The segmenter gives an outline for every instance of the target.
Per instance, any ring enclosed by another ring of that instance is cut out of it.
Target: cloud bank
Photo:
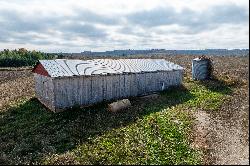
[[[248,48],[249,44],[248,40],[249,36],[249,5],[248,1],[216,1],[207,3],[194,0],[187,3],[176,1],[166,1],[162,0],[144,3],[144,1],[127,1],[119,2],[110,0],[105,3],[98,1],[63,1],[63,3],[59,1],[35,1],[30,2],[22,0],[16,1],[9,1],[0,1],[0,49],[8,48],[10,49],[22,47],[50,52],[78,52],[86,50],[100,51],[118,49],[147,49],[154,48],[177,49],[193,49],[216,48]]]

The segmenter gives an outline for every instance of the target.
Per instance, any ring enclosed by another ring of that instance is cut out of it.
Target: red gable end
[[[36,64],[32,71],[32,72],[42,75],[46,76],[50,76],[41,63],[37,63],[39,64]]]

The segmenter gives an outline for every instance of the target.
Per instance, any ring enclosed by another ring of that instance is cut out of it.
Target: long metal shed
[[[182,83],[183,73],[183,68],[176,64],[167,61],[163,59],[104,59],[82,60],[77,60],[57,59],[55,60],[40,60],[33,69],[34,75],[36,96],[39,100],[42,103],[52,111],[57,112],[76,105],[91,105],[99,102],[120,99],[133,96],[139,96],[151,93],[157,91],[161,91],[171,86],[177,86]]]

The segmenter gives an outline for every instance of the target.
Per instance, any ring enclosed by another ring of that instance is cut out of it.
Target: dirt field
[[[5,106],[12,102],[21,98],[28,98],[34,96],[34,84],[31,69],[8,69],[4,68],[6,69],[0,69],[0,108]]]
[[[249,61],[248,57],[212,57],[214,64],[215,71],[214,72],[217,77],[221,77],[225,79],[236,87],[233,93],[224,103],[219,111],[213,112],[202,110],[197,111],[194,115],[196,117],[197,121],[194,127],[194,146],[204,151],[205,154],[204,159],[204,164],[249,164],[249,129],[248,131],[249,123],[249,91],[248,93],[249,85]],[[33,76],[30,69],[22,69],[18,70],[14,69],[2,69],[0,72],[0,111],[4,111],[7,106],[12,102],[14,102],[22,98],[30,98],[34,96],[34,87]],[[191,60],[195,57],[191,56],[170,56],[165,59],[178,64],[179,64],[185,68],[185,77],[191,77]]]

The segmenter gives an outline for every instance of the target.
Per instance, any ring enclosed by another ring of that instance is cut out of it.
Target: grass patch
[[[190,125],[190,119],[185,115],[179,112],[180,116],[176,113],[176,109],[167,109],[160,112],[154,113],[141,119],[130,125],[104,133],[101,137],[97,137],[90,139],[87,143],[80,145],[72,151],[78,162],[84,164],[198,164],[198,154],[195,150],[191,149],[185,135],[187,129],[186,127]],[[176,118],[178,118],[179,122],[175,122]],[[154,108],[146,108],[150,110]]]
[[[141,101],[138,97],[132,100],[133,107],[122,112],[118,113],[111,113],[106,110],[106,104],[99,105],[83,109],[72,109],[61,113],[55,114],[47,110],[35,99],[25,100],[14,106],[10,107],[8,111],[0,112],[0,164],[102,164],[201,164],[201,154],[196,150],[191,148],[188,136],[191,130],[193,120],[190,110],[194,110],[200,108],[208,110],[217,110],[220,106],[225,96],[231,93],[232,87],[224,83],[217,80],[211,80],[206,83],[194,81],[186,79],[183,87],[171,89],[160,93],[160,97],[156,100]]]
[[[225,82],[217,80],[212,80],[208,81],[187,81],[186,86],[190,89],[190,93],[195,97],[193,99],[186,102],[186,105],[190,107],[194,107],[201,108],[205,110],[217,110],[220,106],[222,103],[223,98],[231,93],[232,93],[232,88],[231,86],[226,84]]]

